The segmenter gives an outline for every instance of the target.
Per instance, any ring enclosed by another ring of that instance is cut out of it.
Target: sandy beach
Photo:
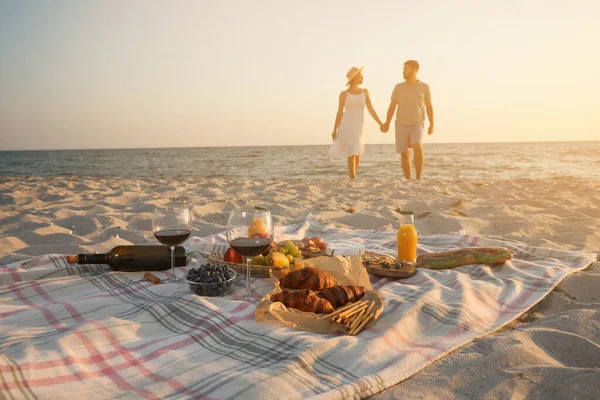
[[[415,182],[370,179],[346,180],[259,180],[237,179],[139,180],[66,177],[16,177],[0,179],[0,265],[49,253],[70,254],[85,252],[104,252],[119,244],[156,243],[151,230],[152,214],[155,205],[171,203],[185,204],[193,210],[195,236],[205,236],[224,230],[229,210],[242,204],[265,205],[271,208],[276,224],[289,224],[303,220],[310,214],[345,227],[376,229],[386,225],[398,226],[398,213],[402,208],[415,211],[417,227],[421,235],[466,233],[493,238],[504,238],[532,245],[568,250],[600,251],[600,182],[567,178],[540,180],[450,181],[433,179]],[[374,397],[378,399],[407,398],[466,398],[490,396],[494,398],[592,398],[600,388],[600,265],[596,263],[585,271],[568,277],[551,294],[528,313],[500,332],[468,345],[426,368],[421,373]]]

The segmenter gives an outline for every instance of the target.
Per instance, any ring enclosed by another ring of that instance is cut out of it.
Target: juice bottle
[[[414,213],[411,211],[401,211],[402,216],[400,228],[397,234],[397,240],[398,262],[409,262],[413,263],[416,262],[417,254],[417,247],[418,235],[414,225]]]

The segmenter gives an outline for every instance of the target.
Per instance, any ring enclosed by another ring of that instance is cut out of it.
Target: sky
[[[254,1],[122,1],[0,0],[0,150],[166,147],[301,145],[330,143],[339,93],[345,89],[345,73],[353,66],[364,66],[364,85],[370,92],[375,110],[384,120],[393,86],[401,81],[403,61],[416,58],[421,65],[419,77],[431,87],[437,130],[425,143],[600,140],[600,44],[600,2],[594,0],[558,1],[552,0],[460,1],[356,1],[352,0]],[[384,135],[366,112],[365,143],[393,143],[393,129]]]

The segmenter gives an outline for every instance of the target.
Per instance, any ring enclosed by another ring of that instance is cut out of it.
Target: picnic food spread
[[[266,297],[273,303],[280,303],[289,309],[314,314],[314,319],[340,326],[347,334],[355,335],[374,322],[383,311],[383,302],[379,293],[357,283],[356,268],[342,271],[331,266],[329,272],[305,263],[309,260],[356,258],[360,260],[358,265],[373,275],[404,279],[409,278],[417,273],[417,268],[439,270],[474,264],[501,264],[511,259],[514,253],[503,247],[476,247],[457,249],[436,253],[424,253],[417,256],[418,234],[414,226],[413,212],[402,210],[402,220],[397,235],[397,258],[364,250],[347,253],[347,257],[335,255],[335,251],[328,251],[328,245],[322,238],[314,237],[276,242],[266,232],[267,222],[261,218],[254,219],[248,226],[248,239],[239,239],[222,254],[212,254],[207,257],[207,263],[188,271],[186,280],[192,292],[201,296],[223,296],[229,292],[237,275],[236,271],[244,271],[245,265],[249,260],[250,272],[266,277],[274,271],[282,271],[276,282],[276,289]],[[114,269],[124,271],[139,271],[142,266],[151,271],[167,269],[168,249],[162,246],[118,246],[105,255],[86,255],[70,256],[66,259],[71,263],[107,263]],[[175,253],[176,265],[181,265],[183,258],[187,261],[185,250],[178,246]],[[162,280],[147,271],[143,278],[158,285]],[[336,243],[337,248],[342,249],[353,244]],[[250,251],[250,247],[260,245],[260,251]],[[363,281],[370,288],[367,274]]]

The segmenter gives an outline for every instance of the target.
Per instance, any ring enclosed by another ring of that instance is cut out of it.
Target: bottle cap
[[[357,244],[339,245],[334,245],[328,244],[326,250],[326,254],[329,256],[344,256],[348,257],[353,256],[359,256],[365,254],[365,247]]]

